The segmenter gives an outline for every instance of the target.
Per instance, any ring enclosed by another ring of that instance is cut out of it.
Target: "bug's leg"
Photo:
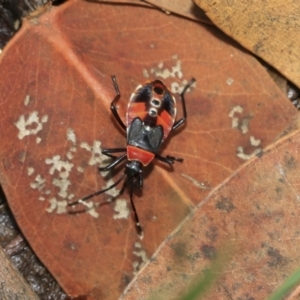
[[[121,127],[126,131],[126,126],[123,122],[118,113],[116,105],[117,101],[119,100],[121,95],[120,94],[119,88],[117,83],[116,78],[115,76],[111,76],[116,93],[116,95],[113,101],[112,100],[111,105],[110,107],[114,117]]]
[[[143,238],[143,231],[141,226],[140,223],[138,215],[133,201],[133,192],[134,188],[133,184],[130,188],[130,198],[132,209],[134,213],[135,223],[137,232],[141,239]],[[141,174],[140,176],[142,176]]]
[[[157,154],[155,154],[155,158],[161,161],[170,165],[173,165],[174,163],[174,161],[183,162],[183,159],[181,158],[179,158],[167,155],[166,157],[163,157]]]
[[[120,178],[113,184],[108,187],[108,188],[101,190],[98,191],[89,195],[78,200],[67,204],[69,206],[74,206],[78,204],[88,200],[92,198],[109,190],[113,188],[119,184],[126,176],[126,174],[123,174],[121,178]]]
[[[115,160],[105,167],[99,167],[99,171],[101,172],[103,171],[107,171],[113,168],[124,160],[126,159],[127,155],[127,153],[126,153],[121,156],[115,159]]]
[[[180,95],[183,111],[183,117],[174,123],[173,127],[172,128],[173,130],[177,128],[183,124],[185,123],[187,116],[185,101],[185,100],[184,96],[186,92],[191,86],[195,81],[195,80],[193,77],[186,85]]]
[[[125,152],[128,150],[125,148],[111,148],[109,149],[104,149],[100,152],[103,154],[107,156],[112,158],[116,158],[116,156],[110,154],[110,153]]]

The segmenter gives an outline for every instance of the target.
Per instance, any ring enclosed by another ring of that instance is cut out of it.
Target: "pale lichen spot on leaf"
[[[256,148],[252,153],[248,154],[247,155],[244,151],[244,147],[240,146],[238,146],[237,149],[237,157],[239,157],[239,158],[244,160],[248,160],[254,156],[258,154],[262,151],[262,148]]]
[[[69,153],[68,151],[66,155],[69,160],[71,160],[73,158],[73,154],[69,151]]]
[[[114,203],[116,203],[114,209],[117,213],[113,215],[113,218],[116,219],[127,219],[129,217],[130,213],[130,211],[127,204],[127,201],[123,199],[119,199]]]
[[[67,205],[67,201],[63,200],[64,201],[60,201],[58,200],[54,197],[49,200],[50,206],[50,207],[45,210],[49,213],[52,213],[54,210],[58,214],[66,213],[67,211],[66,207]]]
[[[241,106],[237,105],[238,106],[234,106],[230,112],[228,116],[231,118],[232,118],[232,128],[238,128],[239,123],[238,122],[239,119],[233,115],[235,115],[235,113],[241,113],[243,112],[243,108]]]
[[[78,165],[77,170],[78,172],[83,173],[84,171],[83,167],[79,166]]]
[[[226,81],[227,85],[231,86],[233,84],[234,80],[233,78],[228,78]]]
[[[35,177],[34,182],[31,182],[30,185],[32,189],[36,189],[40,191],[44,188],[46,183],[46,179],[45,179],[39,174]]]
[[[134,244],[136,251],[133,251],[133,254],[139,258],[139,261],[134,261],[132,265],[133,265],[133,274],[136,274],[149,260],[145,251],[145,250],[142,249],[142,247],[141,243],[137,242]]]
[[[115,187],[105,192],[107,194],[113,197],[115,197],[119,195],[119,190]],[[107,179],[106,186],[103,187],[103,189],[105,189],[109,187],[114,184],[114,183],[113,179],[109,179],[108,181]],[[101,172],[101,174],[107,173],[109,172]]]
[[[154,67],[150,68],[149,70],[145,69],[142,70],[143,75],[145,78],[149,78],[151,74],[151,76],[157,78],[161,77],[161,78],[165,79],[172,78],[177,79],[171,83],[171,92],[174,93],[181,93],[183,89],[188,82],[188,80],[183,78],[182,64],[181,60],[178,59],[178,55],[174,55],[170,58],[173,65],[169,68],[163,66],[166,64],[162,61],[161,61]],[[196,82],[194,82],[192,86],[194,87],[196,86]],[[188,92],[191,90],[189,89],[186,91]]]
[[[65,172],[70,173],[70,172],[74,165],[68,161],[65,161],[61,160],[61,156],[60,155],[56,155],[51,158],[47,158],[45,161],[45,163],[52,166],[49,171],[50,174],[53,175],[55,171],[62,172],[63,169],[64,171]]]
[[[93,144],[93,146],[91,146],[87,143],[86,142],[82,142],[80,145],[80,147],[92,153],[90,160],[89,158],[88,164],[92,166],[97,164],[101,164],[107,157],[101,153],[101,142],[96,140],[95,140]]]
[[[28,167],[27,170],[27,175],[30,176],[34,173],[34,168],[30,167]]]
[[[261,142],[261,140],[260,139],[256,139],[252,136],[250,136],[250,144],[253,146],[259,146]]]
[[[86,213],[91,215],[92,217],[97,218],[99,217],[99,213],[94,209],[98,207],[98,205],[91,201],[83,201],[79,200],[80,203],[87,207],[86,212]]]
[[[27,136],[31,135],[35,135],[40,131],[43,129],[43,123],[45,123],[49,120],[47,115],[42,116],[41,120],[40,118],[37,111],[33,111],[35,112],[31,112],[26,118],[24,114],[20,116],[17,122],[14,123],[15,125],[18,129],[19,130],[18,137],[20,140]]]
[[[251,116],[243,117],[245,118],[237,117],[236,113],[237,114],[242,114],[244,110],[240,105],[237,105],[233,107],[228,116],[232,119],[231,126],[232,128],[240,130],[242,134],[244,134],[248,133],[249,129],[249,122],[251,118]]]
[[[76,143],[76,138],[75,131],[71,128],[70,127],[67,131],[67,140],[70,141],[74,146]]]
[[[24,105],[27,106],[30,102],[30,95],[26,95],[24,101]]]

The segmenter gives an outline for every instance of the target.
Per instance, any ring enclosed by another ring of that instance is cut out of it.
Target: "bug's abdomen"
[[[155,80],[146,84],[142,86],[138,86],[134,93],[132,95],[129,102],[127,111],[126,122],[127,127],[129,127],[134,119],[137,117],[141,119],[145,126],[146,127],[152,127],[161,126],[163,130],[163,140],[165,140],[172,129],[176,116],[176,103],[175,99],[165,85],[159,80]]]
[[[146,166],[154,159],[155,155],[154,153],[150,152],[140,148],[134,147],[136,146],[127,145],[127,157],[129,161],[137,160],[143,164],[143,166]]]

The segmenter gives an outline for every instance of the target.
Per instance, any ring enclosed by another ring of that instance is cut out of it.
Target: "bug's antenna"
[[[121,178],[117,180],[114,184],[111,185],[107,188],[102,190],[100,190],[85,197],[73,202],[69,203],[68,202],[68,206],[74,206],[87,200],[92,198],[109,190],[113,188],[119,184],[126,176],[126,174],[123,174]]]
[[[143,231],[139,221],[138,215],[133,201],[133,191],[134,187],[133,184],[130,188],[130,198],[131,204],[134,214],[135,219],[136,227],[137,232],[141,240],[142,238],[143,240]]]

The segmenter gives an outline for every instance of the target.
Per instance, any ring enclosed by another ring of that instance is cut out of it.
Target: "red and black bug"
[[[116,182],[107,188],[96,192],[74,202],[67,204],[73,206],[105,192],[117,186],[122,180],[126,179],[120,193],[121,194],[127,184],[129,187],[131,204],[135,219],[137,231],[140,236],[142,235],[142,230],[133,200],[133,193],[135,188],[143,189],[143,167],[149,165],[154,158],[171,165],[176,161],[182,162],[183,159],[167,155],[166,157],[161,156],[157,153],[160,147],[171,131],[176,129],[180,126],[185,123],[187,116],[184,94],[191,86],[195,81],[194,77],[187,83],[180,95],[183,113],[183,117],[176,121],[176,101],[174,97],[161,80],[155,80],[138,86],[129,101],[126,117],[126,126],[122,121],[118,113],[116,105],[121,96],[115,76],[111,76],[116,93],[116,96],[112,102],[110,107],[113,115],[119,124],[127,133],[127,148],[119,148],[103,149],[101,153],[114,159],[108,166],[99,168],[100,172],[110,170],[122,162],[127,160],[124,173]],[[120,153],[125,152],[122,156],[116,157],[111,153]]]

